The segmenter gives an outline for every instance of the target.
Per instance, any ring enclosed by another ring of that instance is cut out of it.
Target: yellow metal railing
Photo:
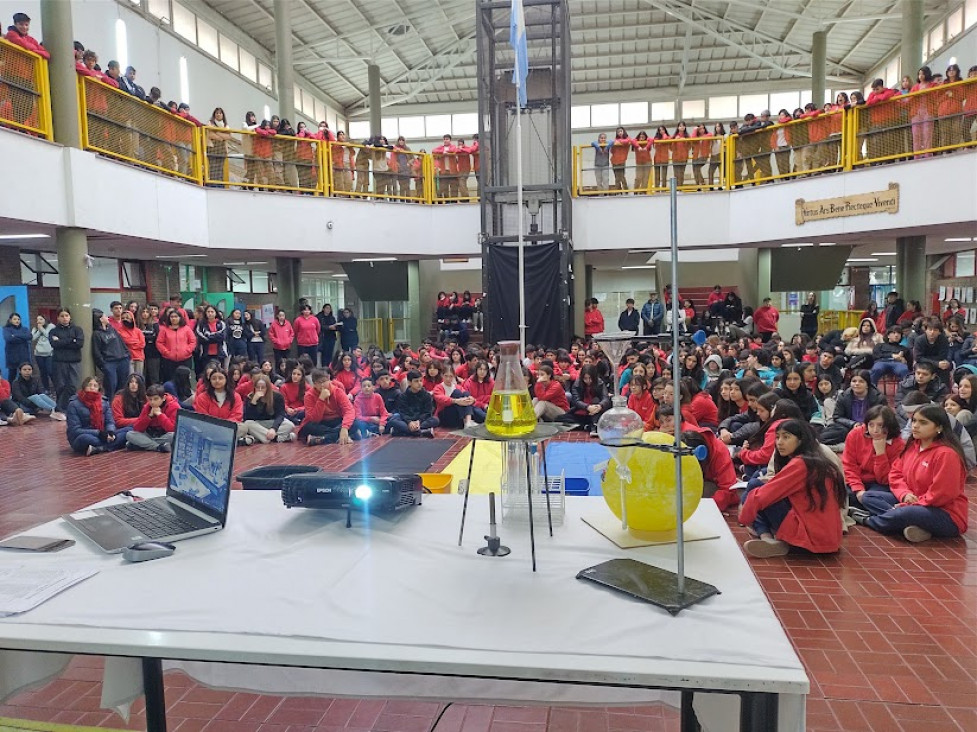
[[[818,332],[823,334],[831,330],[841,330],[851,327],[858,327],[861,321],[863,311],[841,311],[823,310],[819,312],[818,323],[819,327]]]
[[[328,147],[328,156],[331,162],[328,195],[398,201],[430,202],[428,187],[429,171],[426,154],[392,147],[368,146],[344,142],[331,142]]]
[[[871,165],[883,162],[930,156],[934,154],[977,145],[977,78],[970,78],[959,82],[941,85],[907,95],[898,95],[879,103],[851,109],[850,120],[851,130],[849,155],[853,166]]]
[[[627,144],[610,142],[608,148],[598,148],[594,144],[574,147],[573,192],[575,196],[585,196],[619,194],[646,194],[668,191],[668,179],[673,176],[677,179],[679,190],[686,191],[718,190],[724,187],[725,167],[724,138],[708,135],[702,137],[633,141],[629,140]]]
[[[206,126],[200,129],[204,154],[203,179],[204,185],[253,189],[281,190],[313,194],[323,194],[324,186],[321,150],[326,145],[324,141],[314,138],[285,135],[268,135],[261,132]]]
[[[477,176],[473,176],[473,162],[471,153],[464,148],[457,149],[453,152],[440,152],[436,151],[431,154],[429,167],[432,184],[430,194],[430,202],[437,203],[462,202],[474,202],[478,200],[477,185]]]
[[[385,321],[381,318],[360,318],[357,323],[357,330],[361,346],[370,346],[374,345],[384,349],[387,349],[384,336],[384,330]]]
[[[0,38],[0,126],[8,127],[51,140],[52,134],[50,89],[47,60],[40,56]]]
[[[199,183],[202,179],[201,136],[195,124],[166,110],[143,101],[90,77],[78,76],[82,147],[108,156]]]

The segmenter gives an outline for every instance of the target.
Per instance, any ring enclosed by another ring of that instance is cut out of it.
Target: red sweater
[[[329,387],[331,394],[326,400],[321,399],[318,392],[313,388],[307,389],[304,402],[306,413],[302,426],[312,423],[338,419],[342,419],[342,428],[347,429],[351,427],[355,417],[354,408],[341,385],[331,380]]]
[[[717,406],[708,393],[703,391],[694,396],[689,406],[690,410],[695,416],[699,425],[718,426],[719,423],[718,410]]]
[[[243,400],[232,391],[228,391],[226,398],[222,406],[208,394],[206,390],[197,394],[193,405],[196,412],[222,419],[240,423],[243,418]]]
[[[452,402],[452,398],[447,390],[448,388],[443,381],[435,386],[431,393],[435,406],[435,416],[439,416],[445,408],[451,406]],[[462,385],[456,382],[450,388],[452,392],[457,389],[461,389]]]
[[[299,393],[299,388],[300,384],[290,381],[282,383],[279,389],[284,398],[286,407],[293,409],[304,409],[304,398],[300,398]],[[306,384],[305,389],[306,395],[312,388]]]
[[[565,411],[569,411],[569,403],[567,399],[565,390],[560,382],[552,380],[545,382],[537,382],[534,387],[534,395],[538,400],[552,403],[556,406]]]
[[[130,418],[125,416],[123,405],[123,398],[121,394],[116,394],[111,401],[111,407],[115,423],[117,429],[133,426],[138,421],[138,416]]]
[[[290,347],[295,335],[292,325],[287,319],[282,323],[279,323],[277,319],[272,322],[268,329],[268,334],[274,350],[288,350]]]
[[[293,327],[298,345],[304,347],[318,346],[321,325],[315,316],[310,315],[308,316],[299,316],[293,322]]]
[[[768,305],[757,308],[753,315],[755,328],[757,333],[771,333],[776,332],[779,318],[779,312],[773,307]]]
[[[604,318],[599,310],[595,309],[584,312],[584,329],[585,337],[604,332]]]
[[[15,27],[11,26],[5,36],[6,40],[12,43],[41,56],[45,59],[50,59],[50,53],[35,39],[31,36],[26,34],[21,34]]]
[[[891,467],[903,451],[905,444],[902,438],[898,436],[887,443],[885,451],[882,455],[876,455],[872,439],[868,435],[864,426],[858,425],[847,434],[842,460],[846,483],[853,492],[863,491],[867,482],[889,485]]]
[[[175,362],[181,362],[191,358],[197,346],[197,339],[192,327],[185,325],[175,330],[170,327],[161,327],[156,342],[157,348],[164,359]]]
[[[355,397],[359,390],[360,376],[354,371],[349,371],[341,369],[332,375],[332,380],[338,382],[347,394],[351,394]]]
[[[791,509],[776,532],[776,538],[794,546],[803,548],[815,553],[832,553],[840,550],[842,537],[842,523],[840,515],[840,506],[831,485],[826,486],[828,495],[823,511],[811,506],[806,485],[808,473],[806,463],[799,457],[789,461],[786,466],[769,480],[750,492],[740,512],[739,519],[743,524],[749,525],[756,519],[758,512],[785,498],[790,502]]]
[[[734,465],[728,449],[708,427],[700,427],[683,421],[682,430],[696,432],[703,436],[708,452],[708,456],[706,460],[700,463],[704,480],[714,482],[720,490],[729,490],[738,480]]]
[[[373,392],[368,396],[361,391],[354,399],[355,418],[366,421],[373,417],[379,417],[379,426],[382,430],[385,425],[389,415],[385,407],[383,399],[380,394]]]
[[[775,448],[776,430],[778,425],[785,420],[774,420],[765,432],[763,444],[759,448],[753,449],[744,449],[739,452],[737,456],[744,465],[761,466],[766,466],[769,462],[774,453]]]
[[[907,493],[912,492],[918,499],[917,505],[941,508],[947,512],[962,534],[968,529],[968,500],[964,492],[966,473],[965,464],[951,447],[940,443],[933,443],[928,449],[920,450],[918,445],[913,445],[906,449],[894,463],[890,475],[890,490],[901,502]]]
[[[150,418],[149,414],[151,407],[150,403],[145,404],[139,417],[133,424],[133,430],[137,432],[146,433],[151,427],[161,430],[165,433],[173,432],[175,428],[175,423],[179,409],[177,400],[167,395],[162,406],[160,415]]]
[[[475,398],[475,406],[487,410],[491,395],[494,388],[494,381],[489,376],[485,382],[477,382],[473,377],[469,377],[464,383],[462,388]]]
[[[7,400],[11,398],[11,386],[9,382],[0,375],[0,401]]]
[[[628,408],[636,412],[641,418],[643,422],[647,423],[654,414],[656,410],[656,405],[650,391],[646,390],[642,392],[640,399],[633,394],[629,396],[627,404]]]

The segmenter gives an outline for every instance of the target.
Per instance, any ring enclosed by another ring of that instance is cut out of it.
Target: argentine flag
[[[528,54],[524,10],[522,0],[512,0],[511,10],[510,42],[515,54],[515,62],[512,80],[517,89],[519,107],[523,108],[527,106],[527,93],[526,86],[528,74]]]

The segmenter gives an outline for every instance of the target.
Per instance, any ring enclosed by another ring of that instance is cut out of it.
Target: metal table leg
[[[525,442],[526,475],[527,479],[527,490],[528,506],[529,526],[531,546],[532,572],[536,571],[535,539],[534,528],[534,519],[532,491],[531,460],[529,442]]]
[[[467,476],[465,494],[463,504],[463,514],[462,514],[458,545],[462,547],[463,536],[467,511],[468,502],[470,493],[471,481],[475,451],[477,439],[471,439],[471,450]]]
[[[142,658],[142,665],[143,680],[146,708],[147,732],[166,732],[167,727],[166,720],[166,707],[161,659],[154,658]]]
[[[701,727],[696,716],[693,706],[694,692],[689,690],[683,690],[681,693],[681,717],[680,728],[681,732],[701,732]]]
[[[538,444],[538,449],[540,452],[543,468],[544,480],[544,491],[546,499],[548,525],[550,537],[553,537],[553,525],[552,518],[551,501],[548,482],[548,470],[546,462],[545,440]],[[564,507],[566,497],[564,493]]]
[[[778,706],[779,702],[778,695],[771,693],[748,692],[740,694],[741,701],[740,718],[740,732],[776,732],[778,724]]]

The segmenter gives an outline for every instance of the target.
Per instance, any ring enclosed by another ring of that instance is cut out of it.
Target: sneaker
[[[433,439],[435,437],[434,430],[430,428],[420,430],[420,435],[424,437]]]
[[[750,555],[754,557],[765,558],[778,557],[787,555],[790,547],[786,542],[774,539],[754,539],[744,543],[744,550]]]
[[[171,453],[171,447],[169,443],[165,443],[161,444],[157,447],[157,451],[161,453]]]
[[[90,457],[96,455],[106,452],[106,448],[92,445],[93,446],[89,446],[86,452],[86,456]]]
[[[22,418],[22,424],[25,424],[31,421],[36,419],[36,416],[29,414],[25,413]]]
[[[323,444],[325,440],[324,436],[309,435],[306,440],[307,446],[314,446]]]
[[[9,425],[8,424],[7,420],[1,417],[0,418],[0,427],[5,426]]]
[[[292,442],[296,440],[296,436],[294,432],[291,432],[286,435],[278,435],[275,442],[282,443]]]
[[[253,445],[255,441],[254,437],[251,435],[246,435],[238,439],[238,445],[249,446]]]
[[[855,523],[855,524],[864,526],[871,515],[869,512],[862,509],[854,508],[849,508],[848,515]]]
[[[912,543],[918,543],[927,541],[932,538],[932,534],[921,527],[915,526],[908,526],[903,531],[903,535],[906,540]]]
[[[50,418],[57,421],[66,421],[66,416],[64,413],[55,411],[51,413]]]

